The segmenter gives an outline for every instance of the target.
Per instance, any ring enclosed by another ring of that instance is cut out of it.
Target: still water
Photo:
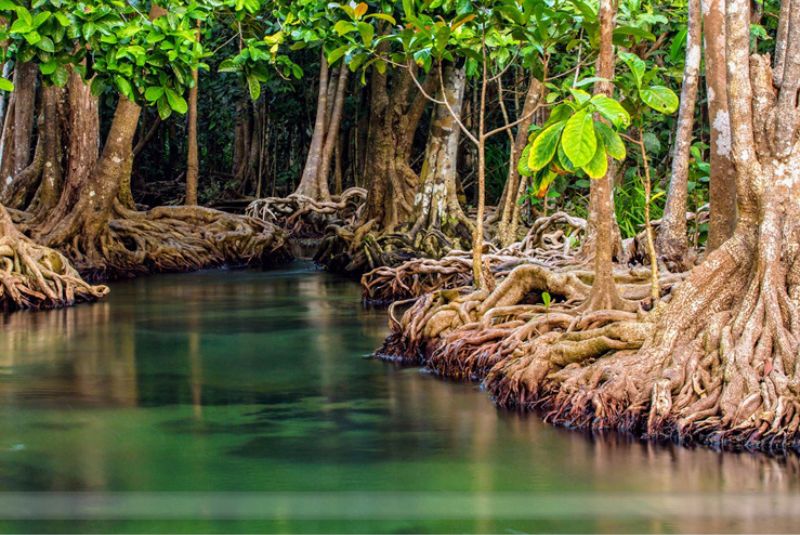
[[[497,411],[476,385],[444,383],[421,372],[365,359],[387,333],[385,312],[362,309],[357,285],[299,263],[287,270],[267,272],[208,272],[150,277],[116,284],[107,302],[45,313],[20,313],[1,318],[0,343],[0,531],[404,532],[566,532],[795,531],[800,514],[798,461],[642,444],[635,441],[588,436],[546,426],[534,417]]]

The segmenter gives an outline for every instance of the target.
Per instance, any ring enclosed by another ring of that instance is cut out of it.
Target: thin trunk
[[[187,145],[188,143],[185,200],[185,205],[197,205],[198,201],[197,194],[199,167],[199,160],[197,140],[197,109],[198,87],[198,69],[193,69],[192,74],[193,84],[189,91],[187,122]],[[200,23],[198,20],[197,40],[199,41],[200,37]]]
[[[518,168],[519,158],[528,142],[528,131],[535,118],[535,111],[540,104],[543,91],[543,84],[532,76],[521,113],[521,117],[531,116],[517,127],[517,132],[510,150],[508,179],[500,203],[501,212],[498,233],[501,245],[506,246],[515,240],[519,213],[518,206],[520,174]]]
[[[486,46],[486,31],[484,22],[482,29],[482,75],[480,92],[478,130],[478,168],[477,197],[476,202],[477,208],[475,226],[473,231],[472,258],[473,283],[477,289],[485,288],[485,281],[483,269],[482,258],[484,239],[485,191],[485,156],[486,134],[485,126],[486,114],[486,105],[488,82],[488,60]]]
[[[701,33],[702,23],[700,13],[700,0],[689,0],[688,9],[688,24],[684,70],[679,112],[672,158],[672,172],[664,215],[658,232],[657,247],[658,253],[668,266],[675,265],[680,272],[687,267],[688,241],[686,218],[688,194],[688,185],[690,150],[692,145],[695,107],[697,96],[699,71],[701,59]]]
[[[591,181],[590,200],[594,214],[594,280],[590,299],[587,305],[589,309],[611,309],[620,307],[622,302],[613,278],[613,258],[618,231],[614,216],[613,191],[614,187],[613,183],[616,166],[610,161],[605,177]],[[599,53],[596,63],[596,76],[606,80],[612,80],[614,76],[614,57],[612,37],[615,26],[616,6],[614,0],[600,0],[599,16],[600,32]],[[594,87],[595,94],[603,94],[611,96],[614,87],[607,81],[597,81]]]

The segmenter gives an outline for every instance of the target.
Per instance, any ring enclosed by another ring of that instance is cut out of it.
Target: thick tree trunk
[[[463,242],[456,245],[460,249],[468,244],[472,228],[472,224],[463,212],[457,197],[457,160],[461,131],[456,119],[461,117],[466,80],[465,69],[449,64],[443,68],[444,92],[439,91],[436,98],[440,102],[446,100],[455,114],[452,114],[444,104],[438,104],[435,109],[420,176],[420,186],[417,191],[414,202],[416,220],[410,234],[415,238],[420,231],[432,229],[439,231],[452,238],[460,238]]]
[[[16,97],[16,103],[14,113],[14,161],[13,170],[14,174],[19,173],[27,167],[31,159],[31,142],[35,117],[36,83],[38,72],[38,66],[33,63],[23,63],[15,69],[14,81]]]
[[[62,127],[64,119],[59,111],[63,107],[64,89],[50,86],[42,88],[42,102],[44,121],[44,127],[39,129],[39,135],[43,140],[43,163],[39,185],[32,203],[27,209],[36,216],[46,216],[57,203],[63,187],[64,173],[64,156],[62,138]]]
[[[414,197],[419,179],[408,163],[414,136],[428,100],[415,89],[411,75],[404,70],[399,69],[393,73],[392,89],[389,95],[386,75],[374,71],[371,86],[370,118],[365,167],[365,178],[369,183],[365,222],[368,229],[392,232],[401,224],[414,222]],[[424,87],[429,95],[435,86],[434,75],[425,80]]]
[[[319,166],[318,171],[318,182],[320,191],[328,192],[328,178],[330,174],[330,168],[335,149],[338,143],[342,116],[347,90],[349,68],[343,63],[336,78],[335,92],[329,93],[330,107],[329,119],[326,123],[326,133]]]
[[[727,98],[724,0],[703,0],[703,19],[705,42],[705,63],[709,121],[711,126],[710,137],[710,219],[706,249],[710,252],[716,249],[733,234],[736,222],[736,180],[731,151],[731,129]]]
[[[688,0],[688,24],[685,60],[679,113],[672,158],[672,171],[664,215],[658,230],[658,236],[656,245],[658,253],[668,266],[675,266],[679,272],[687,268],[689,247],[686,220],[690,150],[692,145],[695,107],[697,97],[698,81],[701,58],[701,34],[702,24],[700,12],[700,0]]]
[[[329,195],[326,176],[324,183],[320,178],[320,167],[326,132],[326,117],[328,110],[328,90],[329,70],[324,51],[320,59],[320,74],[316,114],[312,138],[304,168],[300,183],[296,189],[296,193],[316,200],[329,200]]]
[[[14,125],[14,120],[16,104],[16,95],[12,92],[9,98],[7,110],[4,120],[2,134],[0,137],[0,177],[3,181],[0,184],[0,193],[2,193],[6,187],[12,183],[14,175]]]

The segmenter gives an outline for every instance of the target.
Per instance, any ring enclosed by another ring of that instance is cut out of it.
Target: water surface
[[[800,516],[797,458],[785,460],[645,444],[618,438],[600,438],[549,427],[535,417],[497,411],[477,386],[439,381],[417,370],[365,359],[387,333],[385,313],[361,308],[358,285],[300,264],[281,272],[217,271],[151,277],[116,284],[108,301],[66,310],[5,316],[0,336],[0,527],[4,531],[141,531],[498,532],[565,532],[794,531]]]

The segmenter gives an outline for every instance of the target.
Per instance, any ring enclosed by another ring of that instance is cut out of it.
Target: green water
[[[387,333],[385,312],[362,309],[357,285],[302,265],[275,272],[210,272],[152,277],[116,284],[107,302],[60,311],[7,315],[0,331],[0,531],[405,532],[567,532],[794,531],[800,518],[798,462],[747,455],[735,455],[588,436],[543,425],[536,417],[498,412],[478,386],[443,382],[418,371],[365,359]]]

